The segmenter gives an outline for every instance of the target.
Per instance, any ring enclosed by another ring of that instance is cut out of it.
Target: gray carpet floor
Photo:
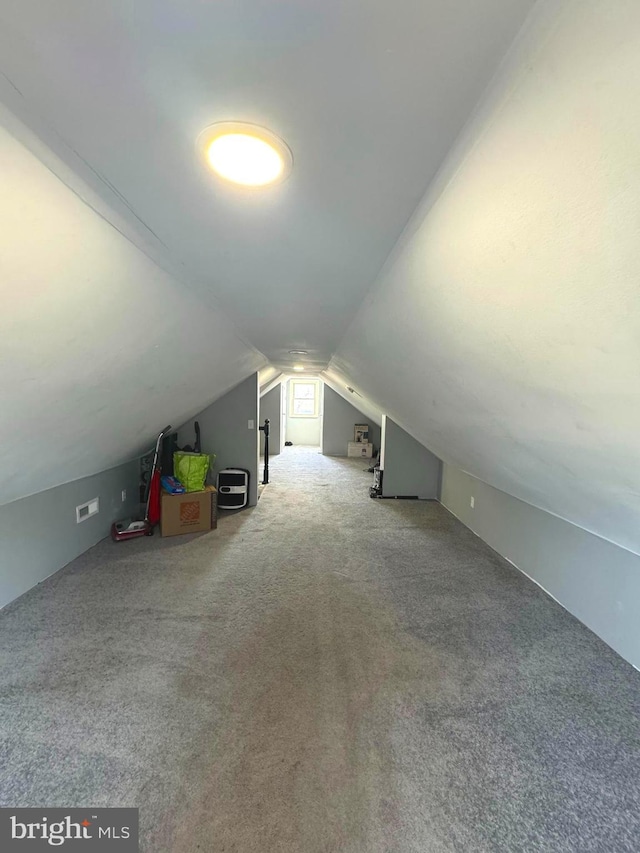
[[[436,503],[370,500],[364,460],[324,458],[314,450],[293,447],[271,462],[272,479],[255,509],[222,516],[217,531],[194,536],[101,543],[0,613],[1,707],[0,800],[5,806],[139,806],[142,851],[203,851],[250,853],[394,853],[456,851],[638,851],[640,847],[640,675]]]

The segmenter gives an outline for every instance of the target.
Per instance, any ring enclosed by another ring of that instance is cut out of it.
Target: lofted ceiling
[[[291,367],[290,349],[307,349],[310,369],[325,368],[388,254],[532,6],[532,0],[398,0],[321,1],[203,0],[23,0],[0,9],[0,98],[127,222],[129,236],[214,308],[221,308],[246,338],[278,368]],[[195,139],[205,126],[222,120],[243,120],[267,126],[282,137],[293,150],[294,172],[284,184],[267,190],[240,190],[223,184],[206,171],[196,155]]]
[[[0,390],[0,471],[0,504],[111,468],[148,450],[154,436],[167,422],[177,426],[266,363],[263,356],[247,344],[223,315],[209,308],[137,249],[97,212],[98,203],[85,188],[84,200],[68,189],[15,135],[22,129],[0,108]],[[1,126],[10,124],[13,134]]]
[[[264,389],[292,369],[291,349],[309,350],[305,363],[374,420],[385,411],[437,455],[502,490],[640,553],[638,283],[640,7],[622,0],[427,0],[420,2],[202,0],[24,0],[0,9],[0,120],[10,133],[0,135],[0,221],[3,239],[0,255],[0,380],[3,392],[0,426],[13,440],[0,446],[0,503],[107,468],[136,455],[165,422],[181,423],[257,369]],[[289,180],[268,190],[238,190],[217,181],[197,159],[196,138],[205,126],[226,119],[265,125],[290,144],[295,162]]]
[[[640,114],[640,4],[597,0],[587,3],[551,0],[539,5],[400,240],[331,362],[331,372],[358,381],[357,389],[386,412],[395,413],[403,427],[443,459],[502,490],[640,554]]]

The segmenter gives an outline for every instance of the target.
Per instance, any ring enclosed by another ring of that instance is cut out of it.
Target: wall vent
[[[99,498],[96,498],[76,507],[76,514],[77,524],[99,513]]]

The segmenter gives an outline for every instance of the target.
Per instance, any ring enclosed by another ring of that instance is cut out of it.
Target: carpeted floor
[[[271,481],[254,510],[222,516],[217,532],[194,536],[100,544],[0,613],[1,697],[0,805],[14,806],[139,806],[142,850],[151,853],[205,851],[232,853],[423,853],[493,851],[639,851],[640,845],[640,675],[434,502],[371,501],[364,460],[326,458],[309,449],[291,447],[271,462]]]

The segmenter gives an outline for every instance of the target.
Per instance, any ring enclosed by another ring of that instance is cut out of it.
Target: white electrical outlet
[[[253,419],[249,419],[248,422],[248,429],[253,430],[254,428],[254,421]]]
[[[475,505],[475,499],[472,495],[470,498],[470,507],[473,509]]]
[[[127,498],[127,493],[126,489],[123,489],[121,493],[121,498],[122,502],[125,502]]]

